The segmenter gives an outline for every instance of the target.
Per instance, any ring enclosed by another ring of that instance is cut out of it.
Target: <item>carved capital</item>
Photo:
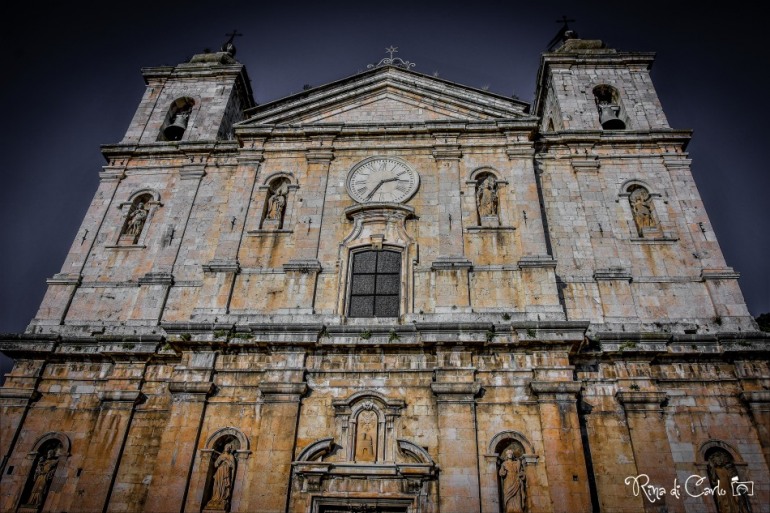
[[[667,401],[667,394],[663,392],[641,391],[619,391],[616,395],[617,399],[623,406],[626,412],[662,412],[662,405]]]
[[[170,382],[168,385],[169,393],[190,399],[203,400],[214,393],[216,389],[215,385],[210,382]]]
[[[473,382],[435,382],[431,384],[431,389],[436,396],[438,402],[472,403],[481,390],[480,384]]]
[[[574,402],[581,389],[581,384],[576,382],[568,381],[532,381],[530,385],[532,392],[538,396],[538,400],[548,402]]]
[[[306,383],[269,382],[264,382],[259,384],[259,389],[262,395],[264,402],[298,402],[307,391],[308,387]]]

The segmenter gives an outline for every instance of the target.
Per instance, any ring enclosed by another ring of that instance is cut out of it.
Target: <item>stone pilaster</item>
[[[100,393],[101,406],[89,445],[82,474],[77,483],[77,502],[70,508],[82,511],[103,511],[109,499],[118,465],[133,414],[134,407],[141,399],[141,393],[137,390],[110,390]]]
[[[631,442],[637,467],[638,475],[646,474],[652,484],[666,484],[673,483],[677,477],[676,470],[663,416],[662,404],[668,399],[665,392],[643,391],[621,391],[617,393],[617,400],[623,405],[628,423]],[[684,502],[675,498],[669,498],[665,495],[654,502],[643,500],[645,511],[658,513],[663,511],[673,513],[684,512]]]
[[[291,470],[301,398],[307,392],[307,384],[303,382],[262,382],[259,387],[263,400],[261,408],[259,436],[251,468],[254,476],[258,476],[257,481],[251,485],[252,496],[242,500],[244,510],[260,511],[266,513],[284,513],[286,509],[290,484]]]
[[[581,388],[580,383],[565,381],[532,381],[531,386],[532,391],[537,397],[539,406],[549,490],[554,513],[569,513],[577,511],[587,512],[592,510],[586,465],[577,410],[577,396]]]
[[[480,385],[473,381],[473,370],[447,370],[437,369],[436,381],[431,384],[431,388],[436,397],[438,424],[438,450],[441,473],[439,480],[439,508],[442,513],[472,513],[481,511],[478,465],[478,446],[476,438],[477,431],[475,398],[480,390]]]
[[[766,463],[770,468],[770,391],[766,390],[743,391],[739,396],[748,406],[752,416],[753,423],[756,429]]]
[[[179,505],[184,504],[189,483],[191,465],[193,461],[208,396],[216,389],[212,382],[173,381],[169,383],[169,390],[173,397],[171,407],[170,419],[163,432],[157,457],[158,463],[148,494],[144,509],[147,513],[167,513],[170,504]]]

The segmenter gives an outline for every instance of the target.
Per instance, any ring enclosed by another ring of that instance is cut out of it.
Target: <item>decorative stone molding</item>
[[[173,275],[169,272],[148,272],[137,280],[140,285],[173,285],[174,281]]]
[[[437,398],[437,402],[468,403],[473,403],[481,390],[481,384],[474,382],[432,382],[431,389]]]
[[[307,391],[308,387],[306,383],[278,382],[261,382],[258,387],[262,395],[263,402],[270,403],[298,402]]]
[[[168,387],[170,393],[175,396],[175,399],[195,401],[203,401],[216,391],[216,386],[210,382],[188,382],[169,382]]]
[[[471,270],[473,266],[473,262],[463,257],[458,257],[446,256],[444,257],[440,257],[435,261],[431,263],[431,271]]]
[[[114,402],[127,403],[134,405],[142,401],[146,397],[139,390],[108,390],[99,393],[98,395],[102,404]]]
[[[538,402],[574,402],[582,387],[581,383],[566,381],[532,381],[530,384],[531,391],[538,397]]]
[[[730,267],[724,267],[726,268],[710,269],[705,269],[701,270],[701,277],[704,281],[709,280],[715,280],[734,279],[736,280],[740,278],[740,273],[736,272]]]
[[[202,266],[204,272],[211,273],[236,273],[240,272],[240,263],[236,260],[212,260]]]
[[[282,265],[284,272],[298,272],[306,274],[307,273],[320,273],[322,269],[321,263],[317,260],[311,259],[306,260],[290,260]]]
[[[600,167],[600,163],[597,157],[593,159],[587,159],[581,160],[577,159],[571,161],[572,166],[575,173],[582,172],[598,172]]]
[[[739,394],[739,398],[747,404],[748,404],[753,413],[770,413],[770,390],[755,390],[753,391],[745,391]]]
[[[82,284],[82,275],[78,274],[64,273],[57,273],[52,277],[47,279],[46,282],[49,285],[74,285],[76,286]]]
[[[615,396],[623,406],[626,412],[639,412],[643,413],[656,412],[663,412],[662,407],[668,398],[666,392],[640,391],[618,391]]]
[[[593,276],[596,281],[623,281],[632,282],[632,276],[629,269],[617,267],[616,268],[596,269]]]
[[[518,268],[556,268],[557,262],[551,255],[529,255],[527,256],[523,256],[517,263]]]

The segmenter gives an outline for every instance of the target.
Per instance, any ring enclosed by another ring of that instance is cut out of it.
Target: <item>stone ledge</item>
[[[232,272],[236,273],[240,271],[240,266],[237,260],[233,261],[219,260],[212,260],[202,266],[204,272],[212,273],[223,272]]]
[[[532,381],[530,385],[532,392],[538,395],[547,395],[554,394],[559,395],[564,394],[574,396],[580,392],[582,387],[582,383],[567,381]]]
[[[557,262],[554,258],[549,255],[531,255],[522,257],[517,263],[519,268],[556,268]]]
[[[462,269],[470,270],[473,266],[472,262],[464,257],[461,257],[440,257],[431,264],[431,270],[435,271],[458,270],[464,270]]]
[[[168,389],[171,394],[180,394],[203,395],[208,396],[214,393],[216,388],[213,382],[189,382],[185,381],[183,382],[173,381],[168,383]]]
[[[318,260],[310,259],[305,260],[289,260],[287,263],[283,264],[283,268],[284,272],[293,272],[308,273],[312,272],[317,273],[322,271],[322,265]]]
[[[617,268],[596,269],[593,275],[594,280],[599,281],[623,281],[632,282],[632,276],[629,270],[625,268]]]
[[[730,267],[724,267],[726,268],[712,269],[703,269],[701,272],[701,278],[705,280],[740,279],[740,273],[736,272]]]
[[[662,411],[662,407],[668,398],[667,394],[663,392],[641,391],[618,391],[615,396],[623,406],[626,411],[645,412]]]

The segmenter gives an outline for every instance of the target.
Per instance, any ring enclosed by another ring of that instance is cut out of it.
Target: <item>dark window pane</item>
[[[401,255],[400,253],[389,251],[381,251],[378,255],[377,272],[379,273],[383,272],[392,273],[400,273]]]
[[[375,299],[375,310],[374,315],[378,317],[397,317],[399,314],[399,296],[377,296]]]
[[[373,310],[374,302],[374,296],[352,296],[350,302],[350,308],[349,317],[372,317],[374,314]]]
[[[378,295],[383,294],[399,294],[400,280],[400,276],[397,274],[391,274],[387,275],[378,275],[376,282],[376,292]]]
[[[375,271],[376,252],[372,251],[367,251],[354,254],[353,273],[374,273]]]
[[[354,294],[366,294],[371,295],[375,293],[374,284],[375,286],[375,275],[356,275],[354,274],[352,278],[351,293]]]

